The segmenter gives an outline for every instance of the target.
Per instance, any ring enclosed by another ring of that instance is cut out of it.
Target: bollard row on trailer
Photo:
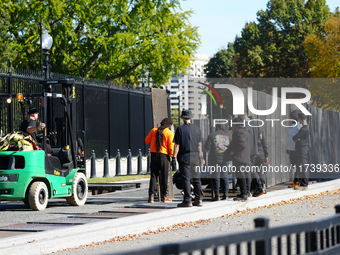
[[[91,171],[90,178],[97,178],[96,171],[96,160],[99,161],[96,158],[95,151],[93,150],[92,149],[90,161],[91,159]],[[103,177],[110,177],[109,170],[109,155],[107,150],[105,150],[103,160],[104,169],[103,173]],[[128,149],[128,153],[126,158],[124,161],[126,162],[127,168],[127,175],[132,175],[132,160],[134,160],[130,149]],[[121,162],[123,159],[121,158],[121,154],[119,149],[117,149],[117,153],[115,158],[116,164],[116,175],[114,176],[120,176],[122,175],[121,170]],[[141,149],[138,150],[137,161],[137,174],[142,174],[143,170],[142,161],[143,161],[143,157]],[[148,149],[148,154],[146,155],[147,159],[147,169],[146,174],[150,174],[150,170],[151,156],[150,149]]]

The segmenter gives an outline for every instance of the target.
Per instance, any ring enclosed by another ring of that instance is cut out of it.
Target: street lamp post
[[[42,22],[39,23],[40,29],[40,45],[41,55],[40,64],[43,69],[45,69],[45,79],[49,79],[50,77],[50,61],[49,57],[50,53],[49,52],[52,46],[53,42],[53,38],[49,35],[47,30],[45,26],[44,32],[43,30],[42,32],[43,26],[42,28],[43,24]],[[43,66],[42,55],[43,53],[45,56],[45,62],[46,66]]]
[[[179,87],[178,92],[179,96],[178,94],[178,128],[180,125],[180,121],[181,117],[180,119],[181,114],[180,105],[180,101],[181,93],[180,84],[178,84]]]
[[[39,25],[40,31],[39,30],[40,38],[40,51],[41,55],[40,57],[40,61],[41,69],[42,67],[45,71],[45,78],[46,80],[50,79],[50,61],[49,54],[50,56],[49,50],[50,52],[53,42],[53,38],[49,35],[46,27],[44,25],[44,32],[43,29],[43,23],[39,21]],[[48,119],[47,116],[45,108],[44,110],[43,108],[44,114],[43,113],[44,119],[44,121],[47,121],[46,126],[47,124],[47,133],[50,133],[53,129],[53,123],[52,114],[48,114]],[[51,98],[48,98],[46,104],[47,102],[47,113],[52,113],[53,109],[53,103]],[[48,84],[50,85],[46,85],[45,90],[47,92],[52,92],[52,84]],[[45,56],[45,67],[43,64],[42,58],[42,54],[46,55]],[[45,131],[43,134],[44,134],[45,137]]]

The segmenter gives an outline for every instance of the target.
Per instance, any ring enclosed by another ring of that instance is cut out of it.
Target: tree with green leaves
[[[171,118],[173,122],[174,130],[176,130],[179,125],[179,121],[178,123],[179,117],[179,113],[178,109],[171,109]]]
[[[192,57],[200,42],[197,28],[190,25],[188,20],[192,11],[183,12],[180,7],[179,0],[81,0],[77,1],[57,0],[42,1],[38,0],[4,0],[3,6],[10,14],[10,22],[9,33],[18,55],[13,64],[17,67],[31,69],[39,69],[39,43],[38,22],[43,22],[53,39],[53,47],[51,51],[52,72],[75,75],[79,75],[82,68],[88,77],[111,80],[121,82],[130,79],[130,83],[137,83],[143,72],[148,71],[153,84],[163,84],[167,82],[171,75],[184,72],[190,64]]]
[[[228,43],[228,44],[227,48],[223,48],[218,51],[209,61],[205,66],[205,73],[207,78],[225,78],[232,77],[233,75],[232,68],[233,70],[233,61],[235,54],[234,48],[233,47],[233,43]]]
[[[0,68],[1,66],[3,67],[7,65],[8,58],[11,61],[15,56],[15,51],[12,49],[10,41],[8,40],[8,36],[7,32],[10,24],[10,20],[9,19],[10,17],[8,13],[3,10],[5,9],[0,9]]]
[[[246,24],[242,31],[241,36],[236,38],[234,45],[235,51],[235,70],[234,77],[276,77],[295,78],[310,77],[310,68],[307,60],[307,56],[303,44],[304,40],[309,33],[321,33],[324,22],[328,19],[331,14],[325,0],[270,0],[267,5],[267,9],[257,12],[257,22],[250,22]]]

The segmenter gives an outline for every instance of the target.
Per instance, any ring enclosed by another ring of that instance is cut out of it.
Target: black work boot
[[[182,203],[178,204],[177,203],[177,207],[192,207],[192,203],[191,202],[187,202],[183,201]]]
[[[196,199],[195,197],[195,201],[191,204],[194,206],[202,206],[203,204],[202,205],[202,200],[200,199]]]
[[[154,203],[154,195],[149,195],[148,203]]]
[[[248,200],[248,196],[246,195],[240,195],[242,196],[238,196],[233,199],[234,201],[245,202]]]

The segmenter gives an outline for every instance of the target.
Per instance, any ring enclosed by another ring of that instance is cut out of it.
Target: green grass
[[[150,175],[149,174],[145,174],[137,175],[133,174],[135,175],[116,176],[114,177],[109,177],[93,178],[87,179],[88,183],[104,183],[121,182],[133,180],[144,179],[149,179],[150,177]],[[175,172],[176,171],[172,171],[172,176]]]
[[[149,179],[150,177],[150,175],[147,175],[143,174],[141,175],[128,175],[122,176],[108,177],[96,178],[92,178],[88,179],[88,183],[104,183],[121,182],[133,180],[144,179]]]

